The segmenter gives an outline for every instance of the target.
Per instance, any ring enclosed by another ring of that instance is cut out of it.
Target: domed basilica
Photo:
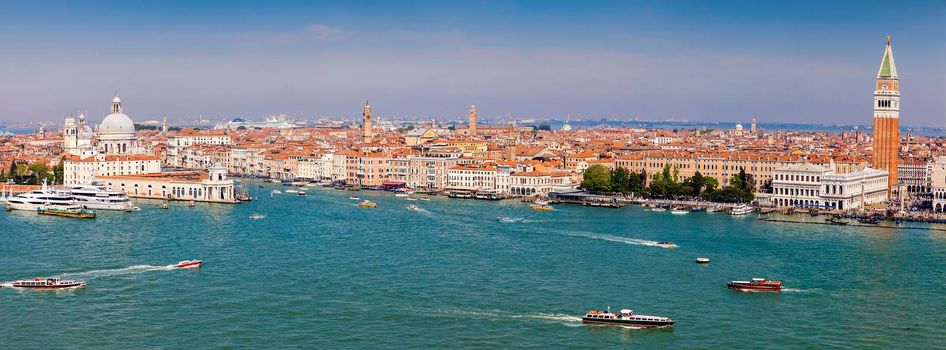
[[[67,153],[82,157],[101,155],[121,155],[138,154],[139,152],[134,123],[132,119],[124,113],[124,109],[120,98],[116,94],[111,103],[110,112],[98,126],[97,135],[87,123],[85,113],[80,113],[77,120],[70,116],[65,119],[63,131],[64,147]]]

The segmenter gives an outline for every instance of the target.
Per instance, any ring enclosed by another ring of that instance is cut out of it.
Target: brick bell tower
[[[900,133],[899,131],[900,87],[891,46],[891,39],[888,34],[885,50],[877,76],[874,94],[873,145],[872,168],[884,170],[889,172],[888,183],[888,197],[892,194],[891,190],[897,185],[897,171],[899,156]]]

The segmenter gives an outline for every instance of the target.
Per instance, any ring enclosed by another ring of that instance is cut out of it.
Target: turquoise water
[[[537,212],[516,201],[490,202],[436,198],[431,201],[408,201],[386,193],[310,189],[308,197],[283,194],[242,205],[200,205],[193,209],[177,203],[165,212],[158,202],[145,202],[138,213],[102,213],[93,221],[39,216],[28,212],[0,213],[0,281],[50,275],[88,279],[86,290],[47,292],[0,289],[0,343],[10,348],[41,344],[48,348],[375,348],[572,348],[630,346],[649,348],[744,348],[749,344],[770,348],[940,348],[946,340],[946,232],[773,223],[715,213],[668,214],[648,212],[639,207],[608,209],[560,205],[555,212]],[[581,325],[577,318],[588,309],[608,306],[676,319],[674,329],[643,330]],[[780,278],[788,289],[780,294],[735,292],[725,289],[725,281],[755,277]],[[165,266],[187,259],[203,259],[206,266],[196,271],[170,270]],[[347,197],[352,194],[378,202],[377,209],[359,208]],[[495,220],[498,215],[527,218],[523,223],[504,224]],[[677,242],[678,249],[655,248],[653,241]],[[713,259],[708,266],[693,263],[700,255]],[[256,211],[267,216],[259,221],[247,217]],[[405,209],[410,203],[425,209],[416,213]]]

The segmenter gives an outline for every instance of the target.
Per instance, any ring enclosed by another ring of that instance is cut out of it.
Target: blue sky
[[[0,121],[57,120],[69,112],[87,108],[93,121],[103,118],[112,93],[118,89],[132,118],[192,118],[199,114],[213,118],[242,116],[256,119],[273,112],[306,117],[345,117],[359,114],[364,100],[369,99],[378,115],[426,118],[461,118],[472,103],[486,116],[630,118],[744,121],[754,117],[764,122],[870,123],[873,82],[883,51],[885,34],[891,34],[903,91],[902,125],[946,127],[946,2],[832,2],[582,1],[349,1],[333,3],[278,1],[112,1],[57,2],[23,1],[3,4],[0,13]]]

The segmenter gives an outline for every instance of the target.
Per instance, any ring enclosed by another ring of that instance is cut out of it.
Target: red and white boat
[[[173,266],[176,268],[182,269],[187,268],[198,268],[202,265],[202,260],[184,260]]]
[[[31,280],[25,280],[15,281],[9,284],[11,287],[16,288],[46,290],[50,290],[69,289],[86,287],[86,282],[79,280],[71,281],[73,280],[62,280],[58,278],[40,278],[38,277]]]
[[[731,289],[737,289],[743,291],[766,291],[779,292],[783,284],[779,281],[772,281],[761,278],[754,278],[750,281],[731,281],[727,283],[727,287]]]

